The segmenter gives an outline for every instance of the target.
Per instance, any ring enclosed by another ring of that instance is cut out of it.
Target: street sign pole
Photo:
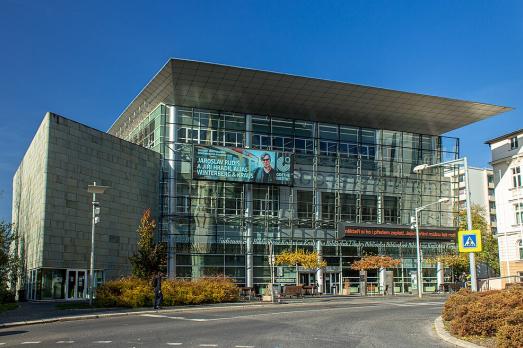
[[[464,174],[466,194],[466,203],[467,223],[467,227],[469,231],[473,229],[471,212],[470,199],[469,181],[468,172],[468,167],[467,158],[465,157],[463,158],[464,166]],[[475,260],[475,256],[474,252],[470,252],[469,255],[470,272],[471,278],[471,290],[476,293],[477,290],[477,281]]]

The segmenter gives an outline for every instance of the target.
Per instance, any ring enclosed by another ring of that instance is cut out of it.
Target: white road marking
[[[55,343],[60,344],[71,344],[75,342],[76,341],[58,341]]]
[[[389,303],[390,305],[397,306],[407,307],[426,306],[441,306],[442,304],[443,303],[433,302],[428,302],[424,303]]]
[[[25,342],[20,343],[22,344],[39,344],[42,342],[40,341],[27,341]]]
[[[255,348],[255,346],[249,346],[239,345],[234,346],[237,348]]]
[[[340,307],[323,308],[315,309],[295,310],[287,311],[264,313],[259,313],[227,317],[209,318],[189,318],[178,316],[174,316],[150,314],[144,314],[141,316],[151,317],[166,318],[176,320],[181,320],[199,322],[217,321],[228,320],[241,319],[254,318],[262,316],[271,316],[285,314],[294,314],[312,312],[335,311],[351,309],[349,310],[364,308],[378,308],[380,305],[373,303],[369,303],[369,305],[355,305]],[[437,302],[411,303],[413,302],[405,303],[400,303],[388,302],[383,304],[403,307],[420,306],[441,306],[442,302]]]
[[[198,346],[203,347],[216,347],[219,345],[215,344],[201,344]]]
[[[348,307],[336,307],[332,308],[312,309],[307,310],[287,311],[276,312],[251,314],[227,317],[211,318],[193,318],[191,319],[183,317],[168,317],[171,319],[175,319],[201,322],[210,321],[231,320],[236,319],[253,318],[261,316],[271,316],[283,314],[292,314],[299,313],[316,312],[327,311],[342,310],[351,309],[368,308],[371,306],[352,306]]]
[[[154,314],[143,314],[140,316],[149,317],[160,318],[164,318],[168,316],[164,315]]]
[[[171,343],[167,343],[167,345],[174,346],[178,346],[183,344],[184,343],[172,342]]]
[[[107,344],[113,342],[111,341],[93,341],[93,343],[98,344]]]

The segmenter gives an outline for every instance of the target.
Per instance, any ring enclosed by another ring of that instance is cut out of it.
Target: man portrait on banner
[[[260,158],[262,163],[262,167],[256,168],[253,172],[253,178],[254,182],[261,183],[276,183],[276,173],[275,169],[271,166],[271,157],[269,153],[264,153]]]

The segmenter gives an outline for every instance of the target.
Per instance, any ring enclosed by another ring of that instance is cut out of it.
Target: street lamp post
[[[96,181],[92,185],[88,185],[87,191],[92,194],[92,215],[91,238],[90,268],[89,294],[89,303],[92,307],[92,303],[95,277],[94,276],[94,245],[95,229],[95,225],[100,221],[99,217],[100,211],[100,204],[96,200],[96,194],[102,194],[110,187],[106,186],[96,185]]]
[[[412,171],[416,173],[420,173],[425,169],[461,163],[463,163],[464,169],[464,175],[466,195],[466,203],[467,225],[468,230],[473,230],[472,221],[470,199],[469,181],[468,174],[468,169],[467,158],[463,157],[458,159],[439,163],[431,165],[425,164],[421,164],[417,166]],[[475,261],[475,254],[470,251],[469,256],[470,271],[471,279],[471,290],[475,292],[477,289],[477,281]]]
[[[419,235],[419,225],[418,216],[421,211],[433,205],[446,202],[450,199],[448,198],[442,198],[435,202],[431,203],[415,209],[415,219],[416,241],[417,263],[418,295],[419,298],[422,298],[422,291],[423,283],[422,278],[421,255],[421,250]]]

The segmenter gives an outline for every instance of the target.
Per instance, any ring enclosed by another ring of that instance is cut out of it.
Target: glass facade
[[[26,299],[31,300],[86,300],[89,296],[88,291],[89,271],[84,269],[62,269],[38,268],[27,271],[26,292]],[[94,286],[96,288],[104,282],[104,272],[100,270],[94,270],[95,277]]]
[[[421,175],[413,173],[413,168],[422,163],[433,164],[458,158],[459,146],[458,139],[388,130],[374,129],[285,118],[189,108],[161,104],[125,139],[162,153],[163,161],[158,237],[170,244],[172,274],[179,278],[195,278],[207,275],[224,274],[234,278],[238,283],[258,287],[269,282],[270,272],[267,258],[270,239],[277,254],[283,250],[300,248],[319,251],[328,265],[325,271],[325,292],[339,290],[340,279],[355,279],[359,275],[350,269],[351,263],[365,254],[385,254],[402,259],[402,265],[393,271],[398,291],[407,291],[410,286],[410,272],[415,269],[416,250],[414,241],[360,240],[337,239],[338,226],[343,223],[404,226],[409,229],[414,208],[451,196],[451,181],[443,175],[443,169],[433,169]],[[295,155],[293,186],[193,180],[193,144],[290,152]],[[452,203],[434,205],[420,213],[420,223],[425,226],[452,228],[456,223]],[[277,273],[277,283],[294,283],[298,279],[317,279],[306,271],[282,266]],[[424,256],[454,247],[452,242],[422,242]],[[435,287],[435,266],[425,264],[425,290]],[[378,276],[370,272],[369,281]]]

